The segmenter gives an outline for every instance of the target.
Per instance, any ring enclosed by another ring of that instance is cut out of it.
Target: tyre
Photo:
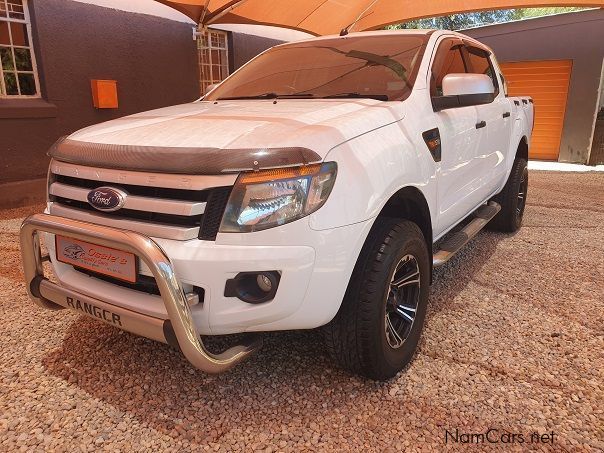
[[[410,362],[418,345],[426,313],[430,281],[430,257],[424,236],[416,224],[398,219],[385,218],[378,221],[370,233],[357,262],[340,309],[334,320],[324,328],[325,344],[332,357],[348,370],[376,380],[385,380],[394,376]]]
[[[488,223],[488,228],[492,230],[504,232],[516,232],[521,226],[526,204],[526,199],[528,191],[528,174],[527,161],[521,158],[515,160],[513,167],[507,182],[502,191],[492,199],[501,205],[501,211]]]

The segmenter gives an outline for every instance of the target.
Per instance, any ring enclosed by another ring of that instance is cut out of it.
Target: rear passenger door
[[[501,179],[506,172],[506,158],[508,154],[513,123],[510,103],[505,95],[503,83],[499,78],[492,60],[491,52],[486,49],[473,44],[466,43],[466,56],[468,71],[472,73],[488,75],[491,79],[495,88],[495,98],[493,102],[477,106],[478,116],[479,134],[474,167],[479,178],[477,189],[477,194],[481,201],[492,195],[493,191],[500,187]]]

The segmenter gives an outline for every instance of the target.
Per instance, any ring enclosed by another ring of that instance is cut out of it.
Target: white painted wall
[[[170,19],[183,22],[189,22],[193,25],[193,21],[183,14],[171,8],[152,0],[72,0],[76,1],[124,11],[141,13]]]
[[[72,0],[76,1],[124,11],[146,14],[183,22],[189,23],[193,26],[194,22],[183,14],[167,6],[151,0]],[[222,24],[212,28],[266,37],[284,41],[294,41],[311,37],[311,35],[303,32],[275,27],[262,26],[258,25],[242,25],[236,24],[232,25]]]
[[[251,35],[255,35],[284,41],[295,41],[309,38],[313,35],[304,32],[283,28],[267,26],[257,25],[231,24],[220,24],[212,27],[217,29],[242,33]]]

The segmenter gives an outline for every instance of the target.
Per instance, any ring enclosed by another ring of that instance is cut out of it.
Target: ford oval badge
[[[90,205],[96,209],[101,211],[110,212],[117,211],[123,207],[127,197],[127,193],[119,189],[108,187],[100,187],[90,191],[87,196],[87,200]]]

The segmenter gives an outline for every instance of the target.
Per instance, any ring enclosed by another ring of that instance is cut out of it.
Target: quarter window
[[[0,98],[13,97],[34,97],[39,95],[39,85],[31,40],[30,23],[27,8],[27,0],[0,0]]]
[[[501,72],[499,75],[502,82],[503,90],[505,96],[507,97],[508,95],[508,91],[507,82],[503,74]]]
[[[201,29],[198,41],[198,48],[200,79],[200,91],[202,95],[206,92],[208,86],[212,84],[219,83],[228,77],[229,73],[228,62],[228,37],[226,32],[217,30]]]

